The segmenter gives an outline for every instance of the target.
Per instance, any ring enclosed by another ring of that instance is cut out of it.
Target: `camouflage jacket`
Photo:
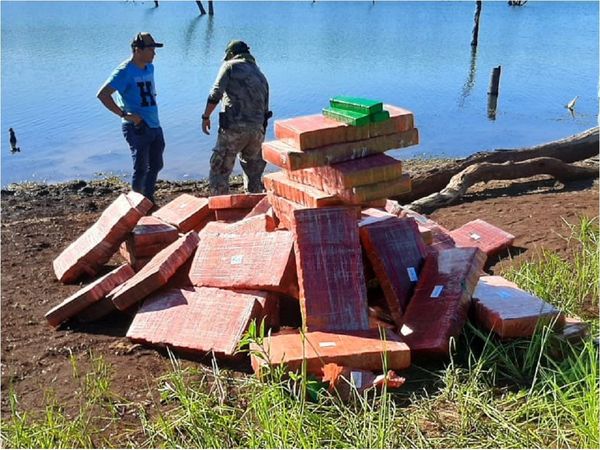
[[[226,123],[223,128],[250,127],[262,127],[265,119],[265,115],[269,108],[269,86],[265,77],[256,64],[253,57],[248,54],[242,54],[224,62],[221,67],[208,98],[208,102],[215,104],[222,100],[222,109]]]

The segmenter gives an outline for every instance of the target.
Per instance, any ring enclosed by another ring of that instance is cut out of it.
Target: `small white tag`
[[[409,335],[413,333],[413,330],[409,327],[405,325],[404,324],[401,328],[400,333],[404,336],[405,336]]]
[[[436,285],[433,290],[430,297],[433,298],[438,298],[441,293],[443,289],[443,285]]]
[[[182,209],[186,207],[187,207],[187,203],[181,203],[183,204],[179,205],[179,208]]]
[[[336,343],[334,342],[320,342],[319,345],[321,347],[335,347],[336,345]]]
[[[418,281],[418,277],[416,271],[414,267],[408,267],[407,270],[409,278],[410,281],[413,282]]]
[[[351,371],[350,375],[351,381],[352,384],[357,388],[361,388],[362,386],[362,372]]]
[[[470,235],[471,239],[476,240],[480,240],[481,238],[478,234],[474,233],[471,233]]]
[[[230,263],[233,265],[237,265],[242,263],[243,259],[243,255],[235,255],[231,257]]]

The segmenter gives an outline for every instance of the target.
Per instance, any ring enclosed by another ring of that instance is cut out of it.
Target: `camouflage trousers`
[[[219,130],[217,142],[210,160],[210,171],[209,175],[210,195],[223,195],[229,193],[229,178],[234,168],[236,156],[239,156],[240,162],[243,172],[243,179],[244,187],[247,192],[255,193],[264,192],[264,187],[261,179],[266,163],[262,158],[261,145],[265,137],[262,129],[246,128]]]

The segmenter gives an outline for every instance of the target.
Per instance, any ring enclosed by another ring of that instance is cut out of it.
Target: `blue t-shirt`
[[[158,110],[156,102],[156,93],[154,79],[154,68],[152,64],[148,64],[145,69],[141,69],[130,60],[126,60],[117,67],[105,82],[118,92],[116,103],[127,112],[141,116],[148,126],[152,128],[156,128],[160,127],[158,115]]]

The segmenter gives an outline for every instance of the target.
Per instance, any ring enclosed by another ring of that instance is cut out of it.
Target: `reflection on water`
[[[459,107],[464,107],[466,98],[469,96],[475,84],[476,69],[477,51],[477,46],[471,46],[470,60],[468,78],[463,86],[459,103]]]
[[[191,20],[185,30],[184,39],[184,47],[183,49],[185,57],[187,57],[190,49],[195,31],[202,17],[203,16],[197,16]]]
[[[138,31],[149,31],[166,46],[157,51],[155,69],[160,117],[167,144],[162,178],[205,177],[216,135],[204,136],[200,128],[200,116],[229,39],[246,40],[271,85],[271,107],[277,119],[319,112],[333,95],[352,95],[383,100],[413,110],[421,137],[421,145],[392,154],[401,158],[426,155],[465,156],[478,150],[527,146],[573,134],[596,124],[598,71],[598,7],[592,2],[529,2],[522,8],[509,8],[505,2],[486,2],[481,11],[477,47],[472,47],[475,2],[221,2],[213,16],[199,16],[195,2],[161,2],[157,9],[152,2],[4,2],[0,4],[2,15],[2,184],[29,179],[57,181],[79,177],[88,179],[98,172],[127,173],[130,169],[129,151],[120,132],[119,120],[103,108],[94,95],[114,67],[130,56],[129,42]],[[501,109],[494,108],[495,120],[487,119],[487,83],[493,67],[502,65]],[[7,128],[12,127],[17,132],[21,153],[10,154]],[[563,106],[578,94],[579,98],[574,116]],[[266,137],[273,138],[272,123]]]

